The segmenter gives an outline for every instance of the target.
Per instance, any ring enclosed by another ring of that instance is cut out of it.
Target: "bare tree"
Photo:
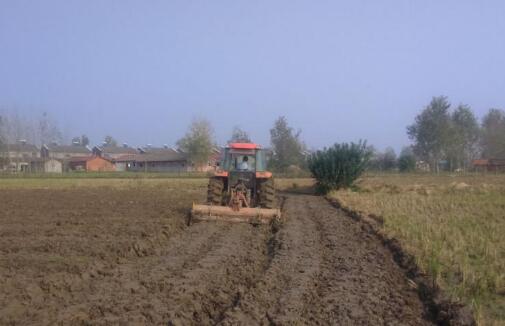
[[[10,143],[15,143],[20,140],[25,138],[24,135],[24,128],[27,126],[24,126],[22,119],[17,112],[14,112],[11,116],[9,120],[10,138]]]
[[[235,126],[232,132],[232,136],[230,140],[229,139],[229,143],[251,143],[251,140],[248,133],[239,127],[237,126]]]
[[[2,110],[1,114],[2,118],[2,135],[4,143],[15,143],[20,140],[25,140],[28,142],[33,143],[36,139],[33,125],[31,121],[23,116],[19,115],[17,111],[7,110]]]
[[[51,118],[47,112],[43,112],[43,113],[39,120],[39,137],[40,145],[48,144],[53,142],[60,143],[62,140],[62,134],[56,122]]]

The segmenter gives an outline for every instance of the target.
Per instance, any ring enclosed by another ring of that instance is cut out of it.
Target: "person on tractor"
[[[244,156],[242,162],[240,164],[238,169],[241,170],[249,170],[248,160],[248,156]]]

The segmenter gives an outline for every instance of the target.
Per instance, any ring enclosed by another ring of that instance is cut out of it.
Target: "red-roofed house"
[[[485,172],[483,171],[492,172],[505,172],[505,159],[477,159],[472,162],[475,170]]]
[[[90,156],[86,157],[73,157],[68,160],[68,169],[75,171],[98,172],[110,172],[115,171],[115,164],[111,161],[107,159],[101,157],[95,156]]]

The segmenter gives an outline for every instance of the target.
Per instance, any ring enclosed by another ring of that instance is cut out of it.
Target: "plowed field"
[[[328,204],[323,198],[310,195],[283,194],[283,211],[286,221],[279,227],[255,227],[247,224],[199,223],[187,226],[187,213],[192,201],[203,200],[204,187],[180,191],[173,187],[131,187],[126,188],[90,187],[59,189],[0,189],[0,325],[87,325],[128,325],[133,324],[186,325],[190,324],[251,325],[333,324],[338,325],[418,325],[431,324],[425,315],[425,308],[402,271],[394,262],[391,254],[375,236],[365,231],[362,225]]]

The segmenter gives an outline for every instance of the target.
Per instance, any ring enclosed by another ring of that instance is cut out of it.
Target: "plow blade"
[[[191,212],[192,219],[199,221],[222,221],[242,223],[267,224],[276,219],[280,219],[281,215],[280,209],[250,208],[241,208],[240,210],[236,211],[229,207],[225,206],[197,205],[194,204]]]

